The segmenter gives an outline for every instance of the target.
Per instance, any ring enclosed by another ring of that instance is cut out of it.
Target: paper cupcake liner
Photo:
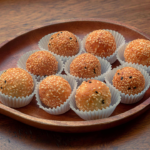
[[[126,46],[130,43],[127,43],[121,46],[120,47],[117,53],[117,57],[118,61],[122,64],[126,63],[124,56],[124,52],[126,48]],[[145,70],[150,74],[150,65],[148,68],[145,64],[144,66],[140,64],[132,63],[138,65],[139,67],[144,69]]]
[[[32,93],[33,94],[28,95],[30,96],[22,97],[18,97],[18,98],[6,95],[0,92],[0,100],[4,105],[14,108],[18,108],[23,107],[29,104],[33,98],[33,97],[35,93],[36,80],[35,80],[34,76],[33,76],[28,72],[32,77],[34,84],[34,89]],[[1,75],[1,74],[5,71],[0,71],[0,77]]]
[[[86,78],[81,78],[74,76],[70,74],[70,66],[71,62],[78,56],[75,56],[71,58],[65,63],[64,70],[67,75],[73,77],[78,83],[79,86],[83,81],[88,81],[86,80],[93,79],[103,81],[105,80],[105,75],[108,74],[106,73],[112,69],[110,68],[112,68],[110,63],[106,60],[96,56],[99,61],[101,65],[101,75],[97,76],[98,77]]]
[[[56,32],[49,34],[43,37],[38,43],[39,48],[42,50],[48,50],[49,51],[48,47],[48,43],[50,38],[53,34],[58,33]],[[78,55],[82,53],[83,49],[81,41],[81,39],[75,35],[79,44],[79,52],[75,55],[74,56]],[[58,55],[52,52],[50,53],[57,55],[63,62],[64,63],[69,59],[72,57],[72,56],[67,57],[69,56],[64,56]]]
[[[138,65],[130,63],[124,63],[123,65],[119,66],[108,72],[105,78],[106,83],[116,90],[119,94],[120,92],[121,98],[121,103],[128,104],[132,104],[137,102],[142,99],[145,93],[148,89],[150,85],[150,78],[147,72],[138,66]],[[131,95],[125,94],[120,91],[114,87],[112,81],[115,74],[117,70],[122,68],[125,67],[132,67],[138,69],[143,75],[145,79],[145,87],[143,91],[137,94],[133,95]]]
[[[75,100],[75,97],[73,97],[73,98],[70,102],[70,108],[79,116],[83,119],[86,120],[93,120],[97,119],[106,118],[110,116],[113,112],[119,103],[120,103],[121,99],[120,94],[109,85],[105,84],[109,87],[111,94],[111,102],[110,106],[105,109],[103,108],[101,111],[100,108],[97,112],[96,110],[92,111],[81,111],[77,108]]]
[[[67,102],[65,102],[60,106],[55,107],[57,108],[47,108],[43,106],[40,100],[39,93],[39,86],[42,81],[41,82],[37,84],[36,89],[36,93],[35,91],[36,97],[37,105],[42,109],[48,113],[54,115],[58,115],[62,114],[66,112],[70,109],[70,107],[69,103],[71,99],[73,99],[74,96],[75,98],[75,94],[77,86],[77,82],[71,77],[69,77],[65,75],[57,75],[61,77],[62,77],[69,82],[70,85],[72,90],[71,94],[66,101]]]
[[[117,58],[116,59],[117,52],[120,46],[124,44],[125,44],[125,40],[124,36],[117,32],[113,30],[104,29],[104,30],[108,31],[114,36],[116,43],[116,47],[117,47],[115,52],[111,55],[106,57],[107,58],[104,57],[102,58],[108,61],[109,63],[110,61],[110,65],[111,64],[115,62]],[[85,36],[82,41],[83,49],[86,53],[85,45],[86,41],[86,39],[91,32]]]
[[[18,67],[23,69],[27,71],[26,68],[26,62],[30,55],[38,51],[47,51],[45,50],[32,50],[34,51],[30,51],[21,56],[22,57],[18,60],[17,65]],[[61,73],[63,70],[63,63],[58,56],[54,55],[53,55],[56,59],[58,62],[58,70],[56,74],[61,74]],[[45,78],[43,77],[45,76],[38,76],[31,73],[35,78],[38,82],[39,81]]]

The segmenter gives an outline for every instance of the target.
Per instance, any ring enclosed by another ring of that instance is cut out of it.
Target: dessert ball
[[[141,39],[138,39],[131,41],[127,46],[124,52],[125,61],[127,62],[136,63],[144,65],[148,66],[146,67],[150,66],[150,42],[149,40]]]
[[[132,67],[124,67],[124,68],[117,70],[117,71],[114,76],[112,81],[113,83],[113,84],[116,88],[117,89],[123,93],[131,95],[131,94],[134,95],[140,93],[143,89],[144,91],[145,85],[145,79],[141,72],[138,70]]]
[[[78,88],[76,92],[75,98],[76,104],[79,109],[79,110],[86,111],[92,111],[105,108],[110,106],[111,100],[111,94],[109,88],[102,82],[98,80],[89,80],[82,82],[82,83]]]
[[[31,94],[32,94],[34,87],[34,83],[32,77],[29,73],[24,70],[20,68],[11,68],[7,70],[0,76],[0,92],[6,95],[14,97],[25,97],[30,95]]]
[[[116,48],[116,44],[115,39],[112,34],[108,31],[102,30],[96,30],[92,32],[88,35],[88,36],[86,40],[85,47],[85,48],[87,52],[92,54],[103,58],[103,57],[107,58],[106,57],[111,55],[115,52]]]
[[[90,78],[98,76],[101,74],[101,65],[98,59],[93,55],[88,53],[83,53],[85,54],[82,54],[78,56],[71,62],[70,67],[70,74],[77,77],[84,78]]]
[[[47,76],[52,75],[57,73],[58,69],[58,61],[56,59],[50,52],[46,51],[38,51],[36,52],[31,55],[30,56],[27,60],[26,65],[26,69],[33,74],[39,76]]]
[[[42,103],[46,106],[51,108],[59,106],[65,102],[67,100],[71,93],[71,87],[69,83],[63,78],[59,76],[54,75],[46,77],[40,84],[39,87],[39,96]]]
[[[58,55],[65,56],[71,56],[76,55],[79,51],[79,44],[75,35],[70,32],[66,31],[62,31],[58,32],[52,35],[49,41],[48,46],[49,51],[50,51]]]

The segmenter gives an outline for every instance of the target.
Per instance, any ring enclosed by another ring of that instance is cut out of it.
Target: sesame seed
[[[104,100],[102,100],[102,104],[104,104]]]

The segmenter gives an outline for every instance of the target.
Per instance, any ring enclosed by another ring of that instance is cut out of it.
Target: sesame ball
[[[31,55],[30,56],[27,60],[26,65],[26,69],[33,74],[39,76],[47,76],[52,75],[57,73],[58,69],[58,61],[56,59],[50,52],[46,51],[38,51],[36,52]]]
[[[111,55],[115,52],[116,48],[116,44],[115,39],[112,34],[108,31],[102,30],[96,30],[92,32],[88,35],[88,36],[86,40],[85,47],[85,48],[87,52],[92,54],[103,58],[103,57],[107,58],[106,57]]]
[[[73,33],[66,31],[62,31],[58,32],[52,35],[49,40],[48,47],[49,51],[50,51],[58,55],[65,56],[71,56],[76,55],[79,51],[79,44],[76,37]]]
[[[71,87],[69,83],[63,78],[59,76],[54,75],[46,77],[40,84],[39,87],[39,96],[42,103],[46,106],[51,108],[59,106],[65,102],[67,100],[71,93]]]
[[[76,104],[79,109],[79,110],[86,111],[92,111],[105,108],[110,106],[111,100],[111,94],[109,88],[102,82],[98,80],[89,80],[82,82],[82,83],[78,88],[76,92],[75,98]]]
[[[141,72],[138,70],[132,67],[124,67],[124,68],[117,70],[117,71],[114,76],[112,81],[114,86],[117,88],[115,89],[117,89],[123,93],[131,95],[131,94],[134,95],[140,93],[143,89],[144,91],[145,83],[145,79]]]
[[[6,95],[14,97],[24,97],[28,96],[33,93],[34,84],[33,80],[30,74],[24,70],[20,68],[11,68],[7,70],[0,76],[0,92]]]
[[[136,63],[144,65],[148,66],[146,67],[150,66],[150,42],[149,40],[141,39],[138,39],[131,41],[127,46],[124,52],[125,61],[127,62]]]
[[[74,59],[70,65],[70,74],[77,77],[84,78],[90,78],[98,76],[101,74],[101,65],[98,59],[93,55],[88,53],[83,53],[85,54],[82,54],[78,56]]]

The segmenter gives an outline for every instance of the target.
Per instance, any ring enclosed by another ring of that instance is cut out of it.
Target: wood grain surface
[[[114,0],[90,0],[84,1],[76,0],[63,0],[65,1],[57,0],[29,0],[0,0],[0,42],[4,44],[6,40],[11,38],[35,27],[36,26],[41,26],[44,24],[48,24],[56,20],[63,20],[73,18],[102,18],[108,20],[113,20],[137,28],[145,33],[150,36],[150,1],[148,0],[141,1],[141,0],[120,1],[118,0],[112,1]],[[116,150],[125,149],[150,149],[150,109],[143,114],[137,118],[127,123],[114,128],[97,132],[89,133],[72,134],[60,133],[52,132],[35,128],[24,124],[14,120],[10,118],[0,114],[0,149],[3,150],[37,149],[105,149],[112,149]]]

